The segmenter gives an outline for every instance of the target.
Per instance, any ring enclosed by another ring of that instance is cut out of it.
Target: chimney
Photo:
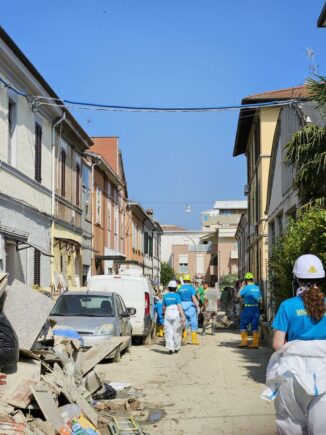
[[[151,218],[153,218],[154,213],[153,209],[146,209],[146,214]]]

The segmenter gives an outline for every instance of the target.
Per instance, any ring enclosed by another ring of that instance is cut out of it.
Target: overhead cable
[[[263,107],[278,107],[292,104],[299,101],[295,99],[285,100],[277,100],[273,101],[241,105],[233,105],[209,107],[156,107],[134,106],[115,105],[109,104],[104,104],[89,102],[83,102],[57,98],[33,95],[25,93],[16,89],[0,77],[0,81],[3,85],[17,94],[33,100],[33,104],[37,108],[44,105],[49,106],[71,108],[75,108],[85,110],[111,111],[128,112],[137,112],[172,113],[213,112],[232,110],[250,110]]]

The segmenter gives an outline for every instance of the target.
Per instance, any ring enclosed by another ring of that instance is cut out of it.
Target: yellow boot
[[[241,334],[241,340],[242,340],[240,344],[237,346],[241,348],[248,347],[248,335],[246,331],[242,331]]]
[[[183,344],[187,344],[187,329],[185,328],[182,333],[182,338]]]
[[[259,348],[259,332],[253,332],[253,339],[252,344],[248,346],[248,348],[257,349]]]
[[[197,332],[192,332],[191,334],[192,340],[192,344],[199,345],[199,342],[197,336]]]

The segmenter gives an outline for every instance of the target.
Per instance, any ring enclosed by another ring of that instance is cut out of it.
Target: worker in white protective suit
[[[299,285],[300,291],[297,296],[286,300],[281,304],[272,325],[275,330],[273,346],[276,351],[272,356],[267,369],[267,382],[268,388],[262,393],[262,398],[269,400],[275,399],[276,421],[279,435],[319,435],[326,434],[326,334],[325,297],[319,286],[320,279],[325,278],[325,271],[319,258],[314,255],[301,255],[296,261],[293,270],[293,274]]]
[[[182,333],[182,326],[185,325],[186,321],[185,315],[181,303],[181,299],[178,293],[176,293],[177,287],[177,281],[171,280],[168,285],[169,292],[163,296],[164,329],[165,337],[166,347],[169,351],[170,356],[171,354],[179,352],[181,347]]]

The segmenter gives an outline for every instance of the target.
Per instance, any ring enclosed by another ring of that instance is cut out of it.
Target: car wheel
[[[150,345],[152,342],[152,336],[151,332],[145,337],[144,338],[143,344],[144,343],[146,345]]]
[[[121,353],[120,348],[118,348],[114,356],[113,361],[116,362],[120,362],[121,360]]]

